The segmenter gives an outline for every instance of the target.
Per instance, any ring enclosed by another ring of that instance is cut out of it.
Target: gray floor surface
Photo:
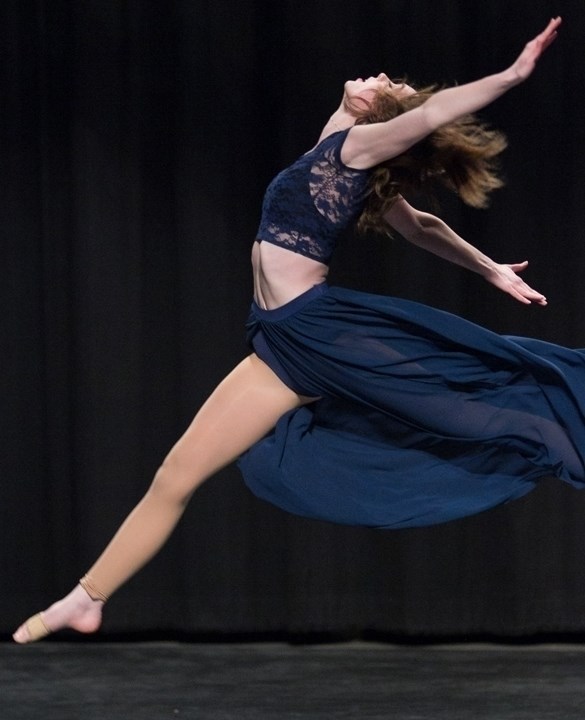
[[[417,720],[445,718],[451,720],[585,720],[585,645],[502,646],[490,644],[410,646],[358,642],[300,646],[283,643],[88,643],[46,642],[24,647],[0,642],[0,720],[165,720],[300,719],[329,720],[335,718]]]

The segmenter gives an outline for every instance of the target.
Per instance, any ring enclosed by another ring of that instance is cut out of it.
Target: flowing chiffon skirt
[[[273,432],[250,448],[238,461],[247,486],[259,497],[298,515],[341,523],[382,528],[410,527],[435,524],[477,513],[528,493],[542,477],[553,475],[580,488],[585,480],[585,352],[533,339],[499,335],[452,314],[409,301],[323,285],[319,285],[277,310],[263,310],[254,302],[247,324],[248,341],[284,382],[301,394],[322,398],[282,417]]]

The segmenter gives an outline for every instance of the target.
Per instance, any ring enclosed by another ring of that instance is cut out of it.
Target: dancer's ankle
[[[95,601],[100,601],[104,603],[108,601],[109,597],[107,595],[100,591],[98,587],[96,587],[95,583],[89,574],[85,574],[79,581],[79,584],[84,590],[91,599]]]
[[[16,642],[23,644],[33,642],[62,629],[69,628],[84,633],[92,633],[97,631],[101,625],[102,609],[104,603],[103,594],[99,597],[92,590],[92,595],[80,583],[65,597],[54,603],[45,610],[30,618],[18,628],[13,637]]]

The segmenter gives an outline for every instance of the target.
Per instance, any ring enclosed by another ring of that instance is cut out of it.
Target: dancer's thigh
[[[234,460],[243,452],[269,432],[284,413],[313,400],[299,395],[285,385],[264,362],[253,353],[242,361],[218,386],[201,408],[186,431],[172,449],[163,466],[181,474],[185,481],[195,486]]]

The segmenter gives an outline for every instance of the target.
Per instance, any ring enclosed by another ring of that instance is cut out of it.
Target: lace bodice
[[[339,155],[349,129],[330,135],[278,175],[269,186],[266,192],[262,209],[262,216],[257,239],[275,244],[318,261],[328,264],[341,232],[359,217],[363,208],[370,171],[352,169],[344,165]]]

